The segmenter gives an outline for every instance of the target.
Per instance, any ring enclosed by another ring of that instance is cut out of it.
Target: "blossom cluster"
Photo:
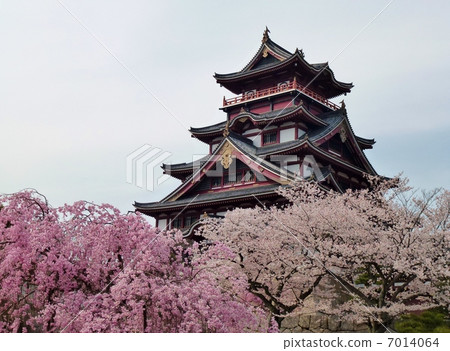
[[[0,331],[5,332],[243,332],[268,331],[271,327],[270,316],[261,309],[259,301],[247,293],[245,277],[235,272],[226,263],[229,251],[221,245],[212,246],[206,254],[196,244],[188,245],[179,232],[161,232],[149,225],[147,221],[138,214],[133,213],[124,215],[110,205],[97,205],[82,201],[58,208],[51,208],[43,196],[34,191],[24,191],[14,194],[0,197]]]

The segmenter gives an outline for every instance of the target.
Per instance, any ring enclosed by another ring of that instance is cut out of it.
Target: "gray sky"
[[[269,26],[272,40],[291,51],[301,47],[310,63],[329,61],[338,80],[354,83],[355,87],[345,99],[350,120],[357,135],[376,139],[375,149],[365,152],[379,174],[391,176],[403,171],[414,186],[427,189],[450,186],[449,138],[450,128],[448,106],[450,71],[450,22],[448,16],[450,5],[448,1],[395,1],[340,54],[354,37],[389,1],[287,1],[282,2],[268,1],[110,1],[60,0],[127,68],[126,70],[57,0],[25,1],[0,1],[0,127],[2,150],[0,154],[0,192],[11,193],[31,186],[45,194],[54,206],[81,200],[112,203],[123,211],[131,210],[133,201],[157,201],[179,184],[176,180],[167,181],[151,192],[126,182],[126,156],[144,144],[149,144],[174,154],[166,162],[192,161],[192,155],[207,153],[207,145],[193,139],[182,125],[199,127],[223,121],[225,114],[219,110],[223,96],[233,96],[214,82],[212,75],[240,70],[258,50],[264,27]],[[131,75],[130,70],[177,118],[181,124]]]

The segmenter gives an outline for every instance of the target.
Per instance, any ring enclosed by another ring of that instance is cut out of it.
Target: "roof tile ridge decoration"
[[[273,41],[269,38],[268,42],[266,44],[272,51],[279,55],[283,57],[283,59],[287,59],[287,58],[292,56],[293,54],[280,45]]]
[[[293,55],[289,51],[272,41],[269,36],[270,31],[267,26],[263,34],[262,42],[259,48],[255,54],[245,67],[240,70],[239,73],[243,73],[250,70],[259,60],[261,56],[265,58],[271,52],[273,56],[281,61],[283,61]]]
[[[251,59],[238,73],[242,73],[247,71],[251,69],[250,68],[254,66],[255,62],[260,55],[262,55],[263,52],[266,44],[262,43],[259,48],[255,54]],[[215,72],[215,76],[221,74],[216,73]]]
[[[288,64],[292,61],[297,57],[302,57],[299,55],[293,54],[293,55],[279,62],[275,62],[268,66],[252,70],[246,67],[253,66],[253,62],[260,53],[264,47],[263,44],[259,51],[255,56],[244,69],[234,72],[221,74],[216,72],[214,76],[217,79],[228,79],[243,75],[247,76],[248,75],[257,74],[261,72],[270,71]],[[318,70],[314,68],[315,71]]]

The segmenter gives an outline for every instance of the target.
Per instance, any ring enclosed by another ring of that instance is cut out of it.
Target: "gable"
[[[257,184],[275,184],[276,182],[263,176],[263,174],[251,168],[234,156],[228,169],[224,169],[219,160],[214,164],[195,185],[182,195],[179,199],[191,198],[200,193],[209,192],[217,192],[233,190],[245,187],[254,186]]]
[[[255,70],[261,68],[263,68],[270,65],[275,64],[281,61],[281,60],[277,58],[270,54],[266,54],[266,57],[262,56],[250,69],[251,70]]]
[[[347,139],[343,142],[339,133],[337,133],[326,142],[321,145],[321,147],[330,153],[360,168],[365,168],[358,156],[357,153]]]

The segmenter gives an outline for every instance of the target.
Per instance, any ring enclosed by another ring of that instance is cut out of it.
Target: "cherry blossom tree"
[[[312,293],[325,277],[334,282],[335,288],[326,291],[322,302],[316,305],[317,311],[353,318],[367,322],[372,331],[382,331],[400,314],[413,310],[422,310],[436,306],[449,306],[449,216],[450,192],[442,190],[417,195],[406,186],[406,182],[397,178],[389,180],[370,178],[371,188],[341,194],[323,191],[317,184],[304,181],[289,187],[281,188],[280,192],[290,203],[281,208],[238,209],[228,213],[222,222],[210,221],[204,228],[202,235],[212,242],[220,241],[234,253],[231,262],[247,277],[250,291],[263,301],[266,308],[274,314],[279,322],[286,316],[301,310],[305,299]],[[329,304],[333,299],[340,303]]]
[[[210,242],[221,242],[233,252],[230,263],[235,265],[237,269],[247,276],[249,291],[262,300],[265,308],[272,313],[278,323],[286,316],[303,304],[304,299],[310,295],[321,280],[325,273],[323,268],[317,266],[312,258],[305,254],[296,237],[290,235],[278,222],[274,222],[272,216],[276,215],[276,209],[254,208],[256,209],[238,209],[228,212],[224,220],[211,219],[202,227],[199,233]]]
[[[227,264],[232,253],[225,247],[219,244],[202,253],[197,244],[189,245],[183,240],[179,232],[161,232],[151,226],[138,214],[123,215],[111,205],[97,205],[82,201],[59,208],[52,208],[44,197],[34,191],[24,191],[19,193],[0,197],[0,331],[7,332],[235,332],[276,330],[276,326],[271,325],[269,317],[260,307],[260,301],[248,292],[246,279]]]

